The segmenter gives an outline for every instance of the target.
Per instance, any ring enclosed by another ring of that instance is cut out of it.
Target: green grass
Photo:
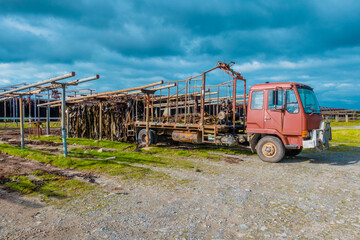
[[[31,196],[40,195],[43,200],[48,200],[53,197],[61,199],[62,198],[71,197],[83,192],[93,190],[95,187],[88,183],[82,182],[77,180],[69,179],[65,177],[44,172],[40,171],[37,171],[32,173],[27,176],[10,176],[4,184],[4,186],[14,191]],[[31,178],[28,176],[32,176]]]
[[[349,120],[349,122],[342,121],[340,122],[331,121],[331,124],[329,124],[333,127],[342,126],[344,127],[349,126],[360,126],[360,120]]]
[[[7,122],[5,126],[5,123],[3,122],[0,123],[0,128],[20,128],[20,123]],[[58,128],[62,125],[61,124],[60,122],[50,122],[50,128]],[[24,127],[26,128],[29,128],[29,123],[24,123]],[[46,123],[45,122],[42,125],[44,129],[46,127]]]
[[[131,149],[133,149],[132,150],[136,148],[136,144],[134,144],[119,142],[107,140],[103,140],[99,141],[90,139],[76,138],[67,138],[67,143],[70,144],[74,144],[78,145],[89,146],[105,148],[110,148],[118,150]],[[35,136],[30,136],[27,138],[34,140],[49,141],[58,142],[62,142],[62,138],[61,137],[53,136],[40,136],[39,138]]]
[[[140,179],[145,177],[164,177],[164,174],[154,172],[147,168],[134,166],[129,163],[132,161],[136,161],[136,159],[134,158],[123,156],[122,159],[108,160],[97,160],[90,158],[81,159],[76,156],[78,156],[76,151],[72,152],[71,150],[69,153],[69,157],[65,157],[61,155],[57,155],[42,151],[26,148],[25,150],[21,150],[20,147],[17,147],[5,144],[0,144],[0,150],[11,155],[17,156],[29,159],[37,160],[37,161],[46,163],[50,163],[55,166],[63,168],[67,168],[83,170],[89,170],[94,172],[105,173],[111,175],[119,175],[125,178],[131,178]],[[138,160],[143,159],[141,155],[137,157]],[[149,156],[146,160],[149,160],[151,156]]]
[[[332,132],[332,138],[331,143],[334,144],[338,143],[350,146],[360,146],[360,129],[333,129]]]
[[[218,159],[220,156],[215,156],[210,152],[215,152],[231,154],[235,154],[252,155],[251,152],[240,148],[232,147],[222,147],[198,145],[192,145],[192,149],[182,150],[184,149],[177,149],[166,147],[160,147],[152,146],[152,148],[146,152],[155,154],[159,154],[163,156],[174,157],[172,156],[187,157],[199,157],[213,159]],[[92,146],[96,147],[109,148],[119,150],[133,151],[136,147],[136,144],[125,143],[121,142],[106,140],[97,141],[97,140],[77,138],[67,138],[67,143],[85,146]],[[62,140],[60,137],[52,136],[42,136],[38,138],[35,136],[30,136],[29,139],[45,141],[62,142]]]

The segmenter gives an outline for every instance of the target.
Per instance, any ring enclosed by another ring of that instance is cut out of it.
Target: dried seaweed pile
[[[69,118],[68,122],[69,126],[68,131],[69,137],[99,139],[100,135],[100,124],[102,125],[102,131],[101,135],[103,140],[104,139],[119,141],[129,141],[129,136],[128,131],[130,126],[128,126],[129,119],[132,115],[131,113],[133,108],[131,102],[112,102],[108,101],[102,103],[102,122],[100,123],[100,108],[99,103],[78,105],[69,107]]]

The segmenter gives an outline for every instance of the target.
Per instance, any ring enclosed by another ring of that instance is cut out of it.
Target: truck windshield
[[[297,86],[298,91],[304,108],[305,113],[311,114],[312,113],[320,113],[320,108],[316,97],[315,94],[311,88],[304,86]]]

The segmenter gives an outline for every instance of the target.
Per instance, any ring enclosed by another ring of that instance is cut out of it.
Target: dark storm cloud
[[[264,0],[252,1],[219,1],[215,0],[201,1],[164,1],[135,0],[131,1],[68,1],[0,0],[0,63],[12,63],[16,66],[26,63],[35,68],[45,64],[60,68],[76,66],[86,72],[97,71],[110,78],[120,80],[111,82],[112,87],[123,87],[123,81],[130,85],[158,79],[176,79],[212,67],[219,60],[236,61],[252,83],[262,82],[266,79],[281,81],[297,80],[318,86],[323,99],[330,103],[326,93],[338,79],[356,87],[360,72],[358,55],[360,46],[360,1],[268,1]],[[352,100],[359,104],[359,100],[352,96]],[[347,85],[343,85],[342,91],[346,92]],[[352,95],[344,93],[344,97]]]

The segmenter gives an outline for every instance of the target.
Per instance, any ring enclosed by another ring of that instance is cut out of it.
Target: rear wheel
[[[285,151],[285,155],[288,156],[295,156],[301,153],[302,149],[302,147],[299,149],[290,149]]]
[[[146,129],[141,129],[138,134],[138,141],[139,145],[144,146],[146,145]],[[149,133],[150,133],[149,136],[149,142],[150,146],[152,144],[156,144],[157,142],[157,135],[155,131],[154,130],[150,130]]]
[[[262,161],[269,162],[273,163],[278,162],[284,158],[285,153],[285,149],[283,144],[279,138],[271,136],[267,136],[262,138],[261,138],[257,144],[256,148],[257,154]]]

